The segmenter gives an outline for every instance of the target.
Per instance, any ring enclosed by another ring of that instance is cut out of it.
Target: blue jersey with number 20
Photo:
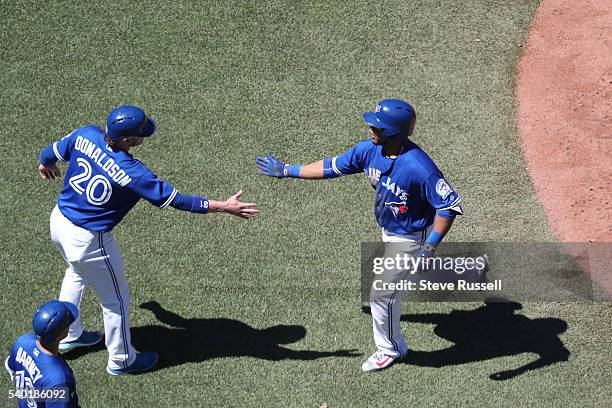
[[[141,162],[125,151],[112,149],[106,144],[102,130],[95,126],[86,126],[75,130],[52,145],[54,153],[58,160],[70,162],[64,179],[64,186],[59,196],[58,206],[63,215],[73,223],[90,231],[105,232],[112,230],[142,197],[160,208],[164,208],[171,203],[177,193],[176,189],[158,177]]]
[[[452,209],[459,214],[463,211],[458,205],[461,198],[444,178],[442,173],[427,154],[411,141],[407,141],[401,153],[394,159],[384,156],[381,145],[376,145],[368,140],[359,143],[347,152],[331,160],[332,169],[338,176],[363,172],[367,175],[371,184],[376,190],[375,213],[378,224],[389,234],[403,236],[424,230],[432,224],[437,211]]]

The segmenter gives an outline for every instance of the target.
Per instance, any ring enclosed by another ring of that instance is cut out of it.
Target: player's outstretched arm
[[[194,213],[223,212],[238,216],[242,218],[251,218],[257,215],[259,211],[256,208],[256,203],[246,203],[239,200],[242,193],[242,189],[235,194],[226,200],[222,201],[211,200],[204,197],[185,195],[176,193],[169,205],[177,209]]]
[[[304,165],[297,165],[287,164],[277,159],[270,153],[267,157],[261,156],[257,157],[256,162],[261,174],[272,177],[281,178],[289,177],[293,178],[316,179],[324,179],[323,160]]]
[[[277,159],[270,153],[267,157],[261,156],[257,157],[256,162],[261,174],[272,177],[280,178],[284,178],[288,177],[292,178],[313,179],[323,179],[336,177],[339,175],[332,171],[330,164],[326,172],[325,160],[321,160],[308,164],[303,165],[293,164],[287,164]]]
[[[309,179],[325,179],[324,168],[324,160],[320,160],[315,162],[301,166],[300,178]]]
[[[365,155],[373,145],[368,141],[362,141],[346,152],[338,156],[330,157],[308,164],[303,165],[297,164],[287,164],[277,159],[270,153],[267,157],[263,156],[257,157],[256,162],[261,174],[272,177],[283,178],[287,177],[309,179],[329,179],[347,175],[360,173],[364,170],[365,160]]]
[[[257,207],[255,203],[247,203],[240,201],[240,197],[244,191],[241,190],[226,200],[222,201],[209,200],[209,212],[223,212],[238,216],[242,218],[251,218],[256,216],[259,212],[259,211],[253,207]]]

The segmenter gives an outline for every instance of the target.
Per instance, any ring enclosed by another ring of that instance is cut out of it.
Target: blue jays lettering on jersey
[[[383,147],[368,140],[359,143],[346,153],[333,158],[331,162],[333,171],[338,175],[354,174],[363,171],[368,177],[371,184],[376,190],[375,213],[378,224],[388,233],[400,236],[422,231],[432,224],[437,211],[447,210],[453,208],[460,212],[459,202],[461,198],[444,178],[442,173],[428,155],[421,148],[411,141],[407,141],[401,153],[394,159],[383,156]]]
[[[17,389],[60,389],[65,390],[65,396],[66,400],[49,402],[29,402],[24,399],[19,399],[19,407],[58,408],[78,408],[78,397],[76,393],[76,381],[72,370],[61,357],[48,354],[39,347],[36,342],[36,336],[32,333],[21,336],[15,343],[8,358],[6,359],[5,364]]]
[[[58,200],[58,206],[63,215],[76,225],[91,231],[104,232],[112,230],[136,204],[142,197],[161,209],[169,205],[177,194],[177,190],[159,178],[142,163],[124,150],[113,150],[106,144],[102,130],[95,126],[85,126],[74,131],[52,145],[55,156],[60,160],[69,162],[63,187]]]

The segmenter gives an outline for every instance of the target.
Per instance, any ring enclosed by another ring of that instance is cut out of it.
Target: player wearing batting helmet
[[[375,190],[375,214],[387,252],[392,243],[401,243],[402,251],[412,257],[432,257],[436,248],[450,228],[456,215],[464,213],[459,204],[461,199],[428,155],[408,137],[413,133],[416,120],[415,110],[408,102],[396,99],[387,99],[380,102],[374,111],[363,114],[363,119],[370,126],[371,139],[362,141],[344,154],[305,165],[284,164],[270,154],[266,157],[258,157],[256,161],[262,175],[280,178],[287,177],[310,179],[327,179],[364,172]],[[362,365],[363,372],[383,369],[406,356],[408,349],[406,343],[400,332],[401,292],[395,291],[384,296],[370,297],[374,336],[377,349]],[[390,272],[392,281],[398,281],[404,271],[397,269]]]
[[[93,125],[81,127],[43,149],[39,159],[39,174],[47,180],[61,176],[56,161],[68,162],[64,185],[50,219],[51,238],[68,264],[60,293],[60,299],[80,305],[85,283],[91,285],[98,295],[103,311],[106,344],[109,354],[107,373],[115,375],[147,370],[155,366],[158,356],[153,352],[137,353],[131,343],[129,317],[130,297],[121,255],[111,231],[137,203],[142,198],[162,209],[170,206],[180,210],[196,213],[223,212],[249,219],[258,213],[254,203],[240,202],[241,190],[225,201],[215,201],[202,197],[181,194],[171,185],[158,177],[130,153],[132,147],[140,145],[156,132],[156,124],[143,110],[135,106],[120,106],[108,114],[105,131]],[[67,338],[59,344],[60,351],[90,345],[101,341],[102,335],[96,332],[85,331],[77,318],[71,326]]]
[[[33,333],[29,333],[20,337],[13,346],[10,354],[5,361],[5,367],[9,373],[12,381],[15,385],[19,407],[56,407],[69,408],[78,407],[78,397],[76,393],[76,381],[72,370],[58,353],[60,341],[67,336],[70,324],[78,318],[79,313],[77,308],[73,303],[52,300],[43,304],[35,313],[32,320]]]

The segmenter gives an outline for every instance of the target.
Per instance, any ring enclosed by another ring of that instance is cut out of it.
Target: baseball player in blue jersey
[[[378,104],[374,112],[366,112],[362,117],[371,128],[371,140],[362,141],[344,154],[305,165],[285,164],[272,156],[256,158],[261,174],[278,178],[289,177],[309,179],[327,179],[364,172],[375,190],[375,214],[378,224],[382,229],[382,239],[387,248],[393,243],[401,243],[404,252],[416,257],[432,257],[437,246],[449,230],[456,215],[464,213],[459,204],[462,198],[451,186],[429,156],[408,138],[413,132],[416,120],[415,109],[405,101],[394,99],[385,99]],[[363,372],[383,369],[406,356],[408,348],[400,330],[401,292],[370,300],[377,351],[362,364]],[[395,271],[397,276],[403,271]]]
[[[146,137],[152,136],[157,128],[154,122],[141,108],[133,106],[119,106],[108,115],[105,131],[93,125],[81,127],[43,149],[39,161],[39,174],[47,180],[61,176],[56,164],[58,160],[69,163],[59,199],[50,217],[51,237],[68,265],[60,292],[60,299],[80,306],[84,285],[90,285],[97,292],[103,312],[106,344],[109,354],[107,373],[115,375],[147,370],[155,366],[158,356],[153,352],[137,353],[131,343],[129,315],[130,295],[124,271],[122,258],[111,231],[141,198],[162,209],[168,206],[181,210],[195,213],[224,212],[244,218],[254,217],[258,213],[254,203],[240,202],[241,190],[225,201],[214,201],[204,197],[185,195],[157,176],[142,163],[130,154],[131,147],[141,145]],[[102,338],[101,333],[84,331],[79,318],[71,326],[67,337],[58,345],[61,351],[98,343]]]
[[[70,324],[78,318],[78,310],[73,303],[52,300],[43,304],[36,312],[33,317],[32,322],[34,333],[28,333],[18,338],[5,361],[5,368],[9,373],[14,384],[19,398],[18,406],[25,408],[78,408],[78,397],[76,393],[76,381],[72,370],[58,353],[59,344],[61,340],[67,336]]]

